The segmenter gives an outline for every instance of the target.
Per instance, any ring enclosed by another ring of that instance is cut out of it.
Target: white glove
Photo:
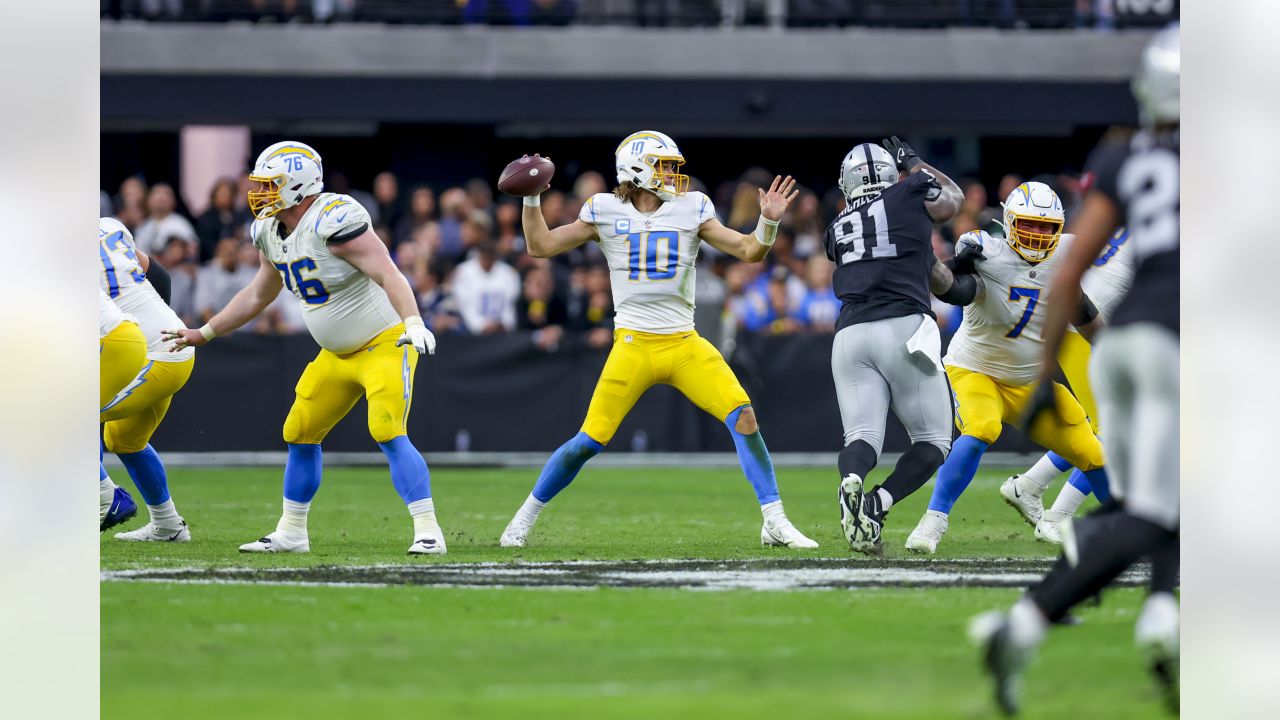
[[[397,348],[410,343],[419,354],[434,354],[436,347],[436,338],[426,327],[421,317],[411,317],[404,319],[405,331],[398,339],[396,343]]]

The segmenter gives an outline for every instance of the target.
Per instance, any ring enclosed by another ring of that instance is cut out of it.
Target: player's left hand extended
[[[1057,406],[1053,381],[1041,381],[1033,393],[1021,418],[1020,427],[1024,432],[1028,432],[1041,416],[1048,412],[1057,417],[1059,410]]]
[[[790,204],[799,194],[796,181],[790,176],[776,176],[768,192],[758,188],[761,214],[767,219],[775,222],[780,220]]]
[[[418,317],[405,319],[405,331],[398,339],[396,343],[397,347],[409,344],[420,354],[427,354],[434,355],[436,347],[436,340],[434,334],[426,328],[422,319]]]

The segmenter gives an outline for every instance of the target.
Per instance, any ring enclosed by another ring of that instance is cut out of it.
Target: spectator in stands
[[[567,311],[563,300],[555,294],[554,279],[548,267],[549,262],[533,267],[525,274],[522,295],[516,307],[517,325],[520,329],[533,330],[533,341],[536,346],[546,351],[555,351],[564,335],[568,319]]]
[[[397,227],[400,221],[403,210],[399,190],[399,182],[395,175],[387,170],[376,174],[373,183],[373,196],[378,208],[378,217],[377,222],[391,228]]]
[[[1019,185],[1024,181],[1023,176],[1011,173],[1003,176],[1000,181],[998,188],[997,204],[1003,202],[1014,190]]]
[[[141,177],[135,175],[127,178],[122,182],[114,201],[115,217],[135,233],[146,217],[145,203],[147,191],[147,186]]]
[[[587,171],[580,174],[575,181],[573,193],[577,200],[583,203],[595,194],[607,192],[607,186],[602,175],[594,171]]]
[[[506,261],[523,271],[530,267],[532,259],[525,251],[525,244],[522,232],[522,211],[519,202],[504,199],[497,204],[495,211],[496,234],[498,239],[499,253]]]
[[[469,211],[469,203],[465,191],[459,187],[451,187],[440,196],[440,220],[441,244],[440,251],[443,257],[454,258],[459,257],[463,254],[462,225]]]
[[[745,328],[749,331],[767,334],[789,334],[796,331],[799,326],[791,316],[787,286],[790,274],[783,266],[777,266],[764,279],[764,293],[751,293],[749,302],[745,306],[746,314],[743,319]]]
[[[257,262],[251,268],[243,265],[240,251],[242,243],[233,237],[226,237],[219,240],[215,248],[214,257],[199,270],[196,276],[195,309],[200,323],[206,322],[226,305],[237,292],[248,285],[257,271]]]
[[[784,223],[789,220],[793,241],[792,254],[801,260],[825,253],[824,240],[826,227],[821,211],[821,206],[817,195],[806,188],[795,201],[792,212],[784,217]]]
[[[371,222],[375,225],[381,222],[379,207],[371,193],[351,187],[349,180],[344,173],[337,171],[331,171],[325,183],[325,191],[348,195],[357,201],[370,214]],[[245,196],[244,191],[240,195]]]
[[[100,217],[114,216],[114,209],[111,198],[105,190],[100,189]]]
[[[612,344],[613,316],[612,296],[608,269],[606,265],[597,263],[585,267],[582,272],[581,302],[576,303],[570,318],[571,326],[581,332],[585,332],[588,346],[597,349],[607,348]]]
[[[156,183],[149,191],[146,202],[148,217],[138,228],[134,234],[137,247],[149,254],[160,252],[170,237],[178,236],[188,243],[187,252],[190,257],[196,257],[197,238],[194,228],[186,218],[176,213],[176,197],[171,186],[166,183]]]
[[[219,240],[224,237],[237,236],[243,232],[242,226],[251,220],[247,210],[237,209],[237,197],[238,183],[230,178],[222,178],[217,181],[211,191],[208,209],[197,218],[195,225],[199,245],[198,254],[198,261],[204,263],[213,257],[215,248]]]
[[[792,315],[799,326],[810,331],[829,334],[834,332],[841,305],[832,287],[832,279],[834,264],[822,254],[816,254],[809,257],[805,272],[806,291]]]
[[[171,298],[169,304],[188,327],[200,324],[195,322],[198,316],[195,302],[196,266],[187,260],[187,243],[180,237],[175,236],[167,239],[162,252],[152,256],[169,272],[171,285]]]
[[[494,200],[490,181],[482,178],[473,178],[465,183],[465,190],[472,209],[492,214]]]
[[[427,185],[418,185],[410,192],[408,212],[404,213],[395,228],[395,242],[397,246],[412,239],[413,234],[425,225],[435,222],[436,210],[436,200],[434,192]]]
[[[434,264],[429,262],[422,286],[417,289],[418,304],[426,325],[436,334],[448,332],[467,332],[455,298],[448,283]]]
[[[516,327],[516,303],[521,294],[521,284],[519,275],[513,268],[497,257],[497,242],[490,235],[480,239],[472,257],[457,267],[453,277],[453,287],[459,310],[468,331],[477,335],[510,331]]]

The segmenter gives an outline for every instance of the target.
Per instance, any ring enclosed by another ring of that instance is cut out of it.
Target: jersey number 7
[[[1041,291],[1037,288],[1010,287],[1009,300],[1015,303],[1025,298],[1027,302],[1022,316],[1012,329],[1005,336],[1013,339],[1019,337],[1033,315],[1037,306]]]

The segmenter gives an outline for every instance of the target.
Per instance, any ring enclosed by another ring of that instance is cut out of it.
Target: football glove
[[[421,317],[411,317],[404,320],[405,331],[396,342],[397,347],[409,344],[420,354],[434,354],[436,347],[436,339],[432,332],[426,328]]]
[[[976,272],[976,263],[985,260],[983,249],[984,243],[991,240],[990,236],[984,230],[965,232],[955,243],[955,256],[947,262],[947,266],[956,274],[972,274]]]
[[[916,166],[923,163],[917,153],[908,145],[896,136],[891,136],[890,138],[882,140],[882,145],[893,157],[900,171],[909,172]]]

